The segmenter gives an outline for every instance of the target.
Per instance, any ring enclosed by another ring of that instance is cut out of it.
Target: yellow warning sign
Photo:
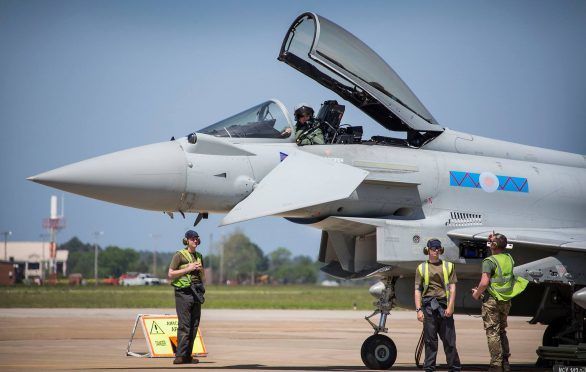
[[[177,345],[177,333],[178,321],[176,315],[141,315],[140,317],[143,329],[151,357],[174,357]],[[207,353],[199,327],[192,351],[193,356],[206,356]]]

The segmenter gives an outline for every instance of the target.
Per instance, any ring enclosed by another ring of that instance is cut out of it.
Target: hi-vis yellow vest
[[[186,288],[191,286],[192,278],[192,274],[188,273],[173,280],[171,284],[178,288]],[[182,249],[176,252],[179,253],[190,263],[195,262],[192,256],[187,249]],[[202,257],[199,252],[195,252],[196,257],[196,261],[201,262]],[[179,266],[179,270],[184,268],[188,265],[186,264]]]
[[[449,278],[455,265],[451,262],[442,261],[442,266],[444,290],[446,295],[446,299],[450,300],[449,299],[450,292],[449,289]],[[427,291],[429,284],[429,264],[427,260],[418,266],[418,270],[420,274],[424,281],[423,285],[423,289],[422,296],[424,296]]]
[[[508,254],[502,253],[486,257],[485,260],[489,260],[497,266],[494,274],[490,280],[490,285],[487,289],[491,296],[500,301],[507,301],[518,295],[526,288],[528,281],[524,278],[513,275],[514,259]]]

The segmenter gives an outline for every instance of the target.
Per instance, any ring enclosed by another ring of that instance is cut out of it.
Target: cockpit
[[[438,125],[436,120],[399,76],[380,56],[352,34],[336,24],[321,16],[309,12],[301,15],[292,23],[282,43],[278,59],[309,77],[334,92],[373,119],[385,128],[392,131],[407,132],[407,145],[418,147],[442,133],[444,129]],[[373,141],[378,142],[374,136]]]
[[[350,103],[388,130],[406,134],[402,139],[384,136],[374,136],[367,140],[362,138],[363,126],[340,123],[346,107],[333,100],[324,101],[312,125],[319,126],[324,135],[325,144],[374,144],[415,147],[420,147],[445,131],[409,88],[389,65],[369,47],[349,32],[336,24],[314,13],[304,13],[295,20],[288,30],[281,47],[278,59],[316,81]],[[292,121],[285,106],[277,100],[270,100],[198,131],[212,136],[235,138],[255,138],[262,142],[279,141],[294,142]]]
[[[286,108],[281,102],[276,99],[272,99],[252,107],[200,130],[197,132],[217,137],[236,139],[253,139],[257,142],[295,142],[294,133],[294,125]],[[363,126],[341,123],[345,110],[345,106],[340,104],[335,100],[325,100],[310,125],[320,128],[324,136],[324,144],[358,144],[418,147],[431,136],[414,131],[409,131],[406,139],[396,138],[385,136],[373,136],[369,139],[363,139]]]

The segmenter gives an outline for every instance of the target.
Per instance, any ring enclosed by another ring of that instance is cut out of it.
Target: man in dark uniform
[[[449,371],[461,371],[461,365],[456,346],[456,334],[453,316],[455,301],[457,279],[453,263],[441,260],[439,257],[444,251],[439,239],[429,239],[423,253],[428,255],[428,260],[417,267],[415,275],[415,303],[418,320],[424,323],[425,360],[424,365],[424,371],[435,371],[438,346],[438,334],[442,341]]]
[[[200,320],[201,310],[201,305],[204,301],[203,295],[205,291],[203,286],[205,279],[202,254],[195,251],[201,242],[198,233],[192,230],[188,230],[185,234],[183,241],[185,248],[178,251],[173,257],[168,272],[168,278],[172,281],[175,291],[176,310],[178,319],[177,341],[176,357],[172,364],[198,363],[197,359],[192,358],[192,351]]]

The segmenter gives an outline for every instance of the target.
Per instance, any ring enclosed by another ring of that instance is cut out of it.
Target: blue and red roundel
[[[529,193],[529,188],[527,178],[499,175],[495,175],[489,172],[476,173],[456,171],[450,171],[450,186],[460,187],[479,188],[487,192],[502,191],[516,192]]]

